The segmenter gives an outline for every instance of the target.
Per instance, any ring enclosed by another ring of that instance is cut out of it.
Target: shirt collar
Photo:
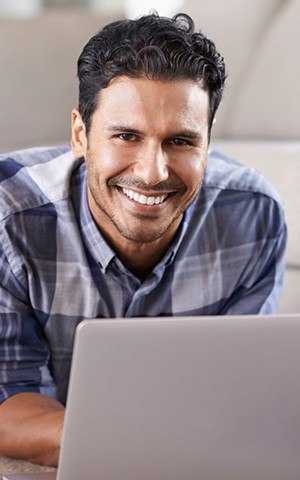
[[[163,268],[167,266],[172,263],[181,244],[187,230],[188,224],[186,217],[186,212],[184,212],[183,218],[181,222],[173,240],[171,244],[168,248],[165,254],[159,263],[154,267],[153,272],[159,274]]]
[[[80,209],[80,222],[85,244],[89,252],[98,264],[100,264],[101,269],[105,272],[109,264],[115,256],[115,253],[105,240],[99,230],[91,214],[87,197],[86,174],[86,168],[84,163],[81,169],[81,190],[80,195],[81,199],[79,207]]]

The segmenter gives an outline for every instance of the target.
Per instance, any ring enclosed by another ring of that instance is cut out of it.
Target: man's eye
[[[122,140],[130,142],[136,141],[136,139],[137,139],[135,134],[131,133],[121,133],[123,134],[118,134],[120,135],[116,136]]]
[[[177,146],[186,146],[191,145],[191,143],[185,139],[179,138],[173,138],[172,140],[173,144],[175,144]]]

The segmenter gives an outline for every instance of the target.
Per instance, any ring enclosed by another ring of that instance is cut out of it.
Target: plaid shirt
[[[199,196],[186,212],[173,242],[147,279],[142,282],[127,270],[101,235],[90,214],[86,193],[86,169],[82,159],[75,159],[67,146],[58,148],[35,148],[0,157],[0,402],[20,391],[41,392],[57,398],[64,403],[67,391],[75,328],[83,319],[117,317],[250,314],[275,312],[280,293],[283,274],[283,258],[286,240],[286,229],[282,206],[276,192],[260,174],[227,158],[215,151],[210,154],[205,178]]]

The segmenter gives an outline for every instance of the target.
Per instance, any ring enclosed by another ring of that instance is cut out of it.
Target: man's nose
[[[139,152],[138,158],[134,165],[134,174],[149,186],[154,186],[161,182],[166,180],[169,178],[168,159],[166,154],[163,150],[162,146],[151,145],[146,147]]]

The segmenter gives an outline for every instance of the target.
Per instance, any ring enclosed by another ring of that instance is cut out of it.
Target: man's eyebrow
[[[139,130],[135,128],[133,128],[129,125],[121,124],[112,124],[114,125],[109,125],[106,129],[107,131],[116,132],[128,132],[136,134],[140,134],[143,133]]]
[[[184,130],[176,132],[175,132],[170,135],[170,137],[183,137],[191,139],[195,139],[202,138],[202,136],[200,132],[199,131],[191,130]]]

